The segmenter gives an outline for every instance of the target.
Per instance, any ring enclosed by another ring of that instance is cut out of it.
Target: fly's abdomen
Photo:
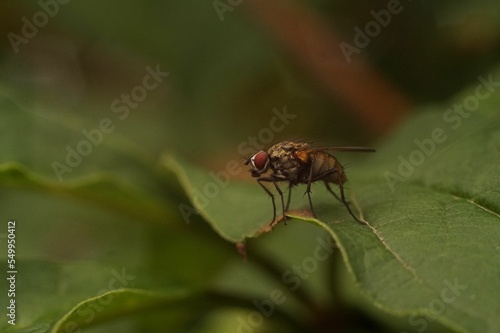
[[[346,177],[343,171],[343,168],[338,161],[334,157],[327,153],[322,151],[317,151],[313,153],[311,157],[313,169],[313,179],[326,181],[326,182],[338,184],[342,184],[346,181]]]

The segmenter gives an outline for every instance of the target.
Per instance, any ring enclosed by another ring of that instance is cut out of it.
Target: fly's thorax
[[[304,151],[308,148],[308,144],[304,143],[297,143],[286,141],[274,145],[268,150],[268,154],[272,162],[273,161],[279,161],[283,165],[287,164],[287,160],[293,161],[297,159],[296,154],[297,152]]]
[[[270,156],[271,162],[270,166],[274,173],[288,177],[294,178],[301,166],[301,162],[297,159],[291,154],[285,154],[287,155],[275,156]]]
[[[296,154],[299,151],[305,150],[308,146],[306,143],[297,143],[285,141],[280,143],[273,146],[268,150],[268,154],[270,159],[270,166],[273,171],[275,175],[281,176],[293,182],[297,178],[297,174],[299,173],[304,162],[299,159]]]

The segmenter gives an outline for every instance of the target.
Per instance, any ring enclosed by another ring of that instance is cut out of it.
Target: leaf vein
[[[366,222],[368,227],[370,228],[375,235],[380,241],[384,247],[403,267],[404,268],[412,274],[412,275],[420,284],[425,285],[424,281],[417,275],[416,271],[417,270],[413,267],[402,258],[397,252],[393,250],[385,240],[384,238],[375,227],[371,226],[368,222]]]
[[[471,199],[464,198],[466,201],[470,203],[487,212],[499,218],[500,218],[500,214],[497,213],[477,203]]]

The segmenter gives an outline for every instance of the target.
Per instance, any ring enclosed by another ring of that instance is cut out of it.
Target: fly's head
[[[269,169],[270,163],[270,159],[268,154],[264,151],[260,151],[246,159],[245,164],[246,166],[250,163],[252,168],[250,170],[252,177],[259,177]]]

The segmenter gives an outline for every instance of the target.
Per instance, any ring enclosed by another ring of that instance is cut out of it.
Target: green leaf
[[[218,182],[205,171],[171,156],[165,156],[164,163],[167,168],[177,174],[182,185],[185,189],[189,197],[193,199],[192,204],[180,204],[179,209],[184,217],[186,223],[190,223],[194,215],[202,215],[222,237],[233,242],[242,241],[246,238],[255,236],[267,217],[271,216],[272,212],[265,209],[250,209],[254,207],[266,207],[271,203],[258,185],[229,179],[229,183],[225,186]]]
[[[18,272],[16,276],[16,293],[15,297],[16,311],[15,325],[11,325],[4,320],[0,324],[0,331],[5,332],[75,332],[82,328],[149,310],[180,304],[193,296],[192,292],[183,287],[166,282],[163,286],[155,285],[148,280],[141,271],[130,267],[117,267],[94,263],[79,263],[63,264],[38,260],[25,260],[18,263]],[[1,305],[4,310],[9,301],[6,297],[2,297]],[[2,290],[7,290],[6,280],[3,276],[1,283]],[[2,264],[2,271],[6,272],[6,265]]]
[[[123,215],[138,218],[149,222],[160,223],[171,221],[175,213],[167,203],[162,202],[137,188],[135,188],[109,175],[94,175],[75,181],[69,181],[61,183],[47,180],[29,171],[22,165],[15,163],[5,163],[0,165],[0,185],[18,188],[43,191],[47,193],[76,198],[93,204],[102,206]]]
[[[141,312],[168,305],[174,304],[186,299],[189,293],[181,290],[176,290],[168,292],[154,291],[139,289],[122,288],[124,289],[111,290],[92,298],[86,299],[78,304],[61,318],[51,329],[51,333],[65,332],[104,322],[113,319]]]
[[[306,198],[302,198],[294,191],[293,209],[302,208],[306,210],[290,211],[290,216],[319,226],[327,230],[335,240],[343,256],[346,265],[364,294],[377,306],[393,314],[423,316],[434,319],[459,332],[471,331],[494,332],[499,330],[500,264],[500,145],[500,124],[498,116],[500,105],[500,94],[491,93],[483,82],[494,77],[491,73],[446,105],[433,107],[408,122],[373,155],[352,165],[347,171],[350,182],[350,198],[352,207],[361,212],[368,224],[362,225],[353,220],[342,206],[319,185],[313,186],[313,199],[318,219],[308,218]],[[238,242],[257,235],[260,228],[270,222],[271,212],[269,199],[259,185],[232,179],[226,184],[219,183],[207,172],[170,157],[165,164],[177,173],[197,212],[204,217],[221,236],[233,242]],[[488,96],[479,99],[477,90]],[[344,154],[338,156],[344,161]]]
[[[169,186],[168,191],[159,185],[165,178],[160,179],[157,172],[155,160],[145,154],[115,131],[104,133],[98,127],[100,122],[107,120],[116,127],[112,119],[105,116],[95,123],[77,117],[65,116],[54,118],[47,112],[34,113],[27,110],[9,97],[0,92],[0,116],[3,120],[0,127],[3,138],[0,142],[0,148],[3,153],[0,157],[0,185],[10,187],[44,191],[48,193],[75,198],[102,206],[124,215],[155,223],[164,223],[178,218],[175,206],[169,204],[168,196],[173,188]],[[83,143],[91,147],[88,153],[82,154],[78,147]]]

